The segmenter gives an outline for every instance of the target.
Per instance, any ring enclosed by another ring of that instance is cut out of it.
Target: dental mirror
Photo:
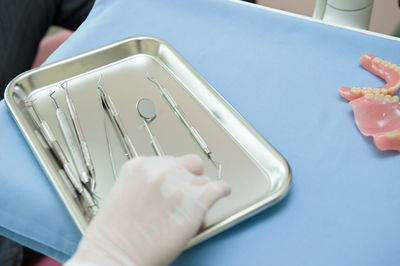
[[[165,154],[157,138],[152,133],[148,124],[156,118],[156,113],[155,106],[152,101],[146,98],[141,98],[137,103],[136,107],[139,114],[143,119],[144,125],[149,136],[150,137],[151,143],[155,152],[158,156],[162,156]]]
[[[156,115],[156,112],[154,104],[151,100],[146,98],[141,98],[137,103],[137,110],[140,116],[148,122],[149,122],[155,119]]]

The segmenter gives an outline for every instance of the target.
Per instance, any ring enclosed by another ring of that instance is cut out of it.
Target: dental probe
[[[87,142],[85,137],[76,111],[75,106],[70,95],[66,82],[65,82],[61,84],[61,87],[65,90],[66,94],[66,101],[71,118],[71,119],[73,123],[76,135],[78,139],[83,156],[84,161],[89,172],[90,178],[90,189],[93,193],[96,184],[95,171],[94,167],[88,147]]]
[[[100,103],[101,106],[103,106],[102,110],[101,114],[102,113],[103,126],[107,144],[107,148],[110,159],[112,170],[113,176],[115,181],[117,178],[117,173],[115,164],[114,159],[112,147],[111,145],[109,133],[107,124],[105,111],[104,108],[104,104],[101,98],[100,93],[98,93],[98,99]]]
[[[74,170],[73,166],[71,164],[68,160],[60,145],[54,136],[50,128],[46,122],[42,121],[43,132],[46,139],[49,142],[50,146],[56,155],[64,169],[68,177],[70,178],[71,182],[75,188],[78,192],[78,193],[82,194],[84,190],[79,178]]]
[[[168,103],[178,117],[189,131],[203,151],[211,161],[218,170],[218,179],[220,179],[222,175],[222,164],[214,160],[212,153],[207,144],[198,132],[187,118],[181,107],[177,104],[172,96],[167,89],[160,84],[157,79],[153,78],[154,77],[147,76],[148,80],[155,84],[159,89],[162,95]]]
[[[139,156],[136,150],[133,145],[132,141],[128,134],[126,129],[119,115],[119,114],[112,101],[111,98],[100,83],[101,77],[100,78],[97,85],[97,86],[102,102],[110,116],[113,123],[120,135],[123,141],[122,141],[127,152],[128,158],[131,159]]]
[[[144,125],[149,136],[151,141],[151,143],[155,152],[158,156],[164,156],[165,154],[158,140],[155,135],[153,135],[148,124],[153,121],[156,117],[156,114],[154,105],[152,101],[148,99],[144,98],[141,98],[137,103],[136,107],[139,114],[143,119]]]
[[[56,116],[63,135],[69,150],[70,150],[73,161],[74,160],[80,179],[86,188],[90,187],[90,180],[89,175],[87,169],[85,165],[84,159],[76,139],[73,131],[70,125],[64,112],[60,109],[58,104],[55,98],[53,96],[55,91],[50,94],[51,98],[54,102],[56,109]]]
[[[76,174],[73,167],[68,160],[60,145],[47,123],[47,122],[41,119],[33,105],[34,104],[28,103],[33,111],[33,112],[36,117],[33,119],[37,125],[40,131],[44,137],[47,143],[54,154],[57,162],[61,165],[67,176],[69,180],[78,193],[82,194],[84,190],[82,184]],[[75,192],[71,192],[72,195],[76,194]]]

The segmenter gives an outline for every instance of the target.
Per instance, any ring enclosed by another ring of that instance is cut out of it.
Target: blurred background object
[[[38,67],[45,62],[45,61],[51,54],[53,52],[66,40],[68,39],[70,35],[72,35],[73,31],[59,27],[55,26],[54,26],[49,29],[49,31],[39,44],[38,50],[36,56],[32,65],[32,69]]]
[[[347,26],[363,29],[368,29],[369,27],[371,16],[373,4],[374,0],[354,0],[350,1],[346,0],[316,0],[313,16],[314,18],[322,20],[326,22],[334,23]]]
[[[34,60],[38,53],[39,44],[48,31],[50,26],[56,25],[72,31],[76,30],[86,18],[94,4],[94,0],[38,0],[34,1],[26,0],[1,0],[0,3],[0,57],[2,60],[0,62],[0,100],[3,96],[4,90],[9,82],[19,74],[31,68]],[[53,38],[52,42],[47,42],[46,47],[51,47],[54,49],[59,46],[53,44],[60,44],[67,38]],[[47,54],[51,53],[53,49],[48,49]],[[44,55],[41,60],[36,63],[41,63],[45,57]]]
[[[400,15],[399,0],[391,0],[379,1],[375,0],[377,1],[373,1],[372,10],[369,27],[369,30],[385,34],[398,36],[400,29],[398,25],[400,21]],[[300,0],[296,1],[286,0],[259,0],[253,1],[260,5],[266,6],[290,12],[307,16],[312,17],[314,12],[314,9],[317,3],[317,0]],[[349,3],[354,2],[360,2],[353,0],[349,0],[345,1],[340,1]],[[327,1],[334,3],[338,1]]]

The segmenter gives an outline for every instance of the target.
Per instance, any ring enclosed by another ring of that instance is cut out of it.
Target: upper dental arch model
[[[395,150],[400,152],[400,118],[399,97],[395,95],[398,91],[400,86],[400,67],[366,52],[360,59],[361,65],[370,72],[376,75],[386,81],[386,85],[376,88],[340,87],[339,91],[342,96],[349,101],[353,108],[355,121],[357,126],[363,135],[373,137],[375,144],[380,150]]]

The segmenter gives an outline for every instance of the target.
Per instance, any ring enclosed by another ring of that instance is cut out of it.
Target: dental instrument
[[[117,177],[117,173],[114,158],[113,154],[112,147],[110,140],[106,118],[105,112],[103,108],[102,113],[102,115],[104,131],[106,139],[108,152],[110,158],[111,164],[114,179],[115,181]],[[103,104],[103,102],[100,96],[100,94],[98,94],[99,100],[101,104],[102,106]]]
[[[150,129],[149,124],[151,122],[156,118],[156,114],[155,107],[152,101],[148,99],[144,98],[141,98],[137,103],[136,107],[139,114],[143,119],[144,126],[150,138],[151,142],[152,145],[155,152],[158,156],[162,156],[165,155],[165,154],[158,140],[154,134],[153,135]]]
[[[110,96],[106,91],[100,82],[102,77],[101,75],[100,77],[97,84],[97,88],[101,98],[103,106],[104,106],[108,113],[109,114],[114,126],[117,130],[120,135],[124,147],[127,152],[128,159],[131,159],[139,156],[136,150],[133,145],[133,143],[127,132],[127,131],[124,125],[114,104],[112,101]]]
[[[50,95],[50,97],[54,102],[56,109],[56,116],[63,135],[76,167],[80,179],[87,189],[88,188],[90,191],[90,181],[89,174],[86,167],[82,153],[76,139],[75,134],[72,129],[65,114],[61,109],[53,95],[55,92],[54,90]]]
[[[216,161],[213,157],[212,153],[207,144],[198,132],[194,127],[186,116],[181,107],[177,104],[172,96],[166,88],[162,86],[156,78],[147,75],[148,80],[156,85],[160,91],[160,92],[171,108],[177,116],[185,126],[208,158],[218,170],[218,179],[221,179],[222,173],[222,164]]]
[[[96,184],[96,179],[94,166],[88,147],[87,142],[85,137],[77,114],[76,109],[71,96],[70,95],[68,87],[66,82],[62,82],[61,87],[66,91],[66,101],[70,115],[72,121],[74,126],[76,136],[77,136],[83,157],[79,155],[79,160],[84,160],[87,170],[89,171],[90,187],[91,192],[93,192],[95,188]],[[80,164],[81,168],[83,166]],[[86,171],[85,172],[86,175]]]
[[[82,203],[84,207],[89,207],[92,215],[94,215],[97,213],[98,205],[98,200],[95,194],[91,189],[89,174],[85,165],[84,159],[72,130],[65,114],[61,109],[53,95],[55,92],[54,90],[50,95],[50,97],[54,102],[56,109],[56,116],[63,135],[76,167],[78,172],[77,177],[74,177],[74,182],[78,183],[83,187],[78,191],[81,196]],[[66,170],[67,174],[74,168],[70,164],[68,167],[72,169]],[[50,130],[49,126],[47,130]],[[53,137],[55,139],[54,134]]]
[[[84,189],[82,184],[79,179],[73,167],[67,158],[61,147],[59,143],[55,137],[47,122],[41,119],[37,111],[32,102],[27,102],[26,105],[30,107],[33,112],[34,113],[30,112],[31,116],[33,116],[33,120],[36,124],[50,148],[54,155],[56,160],[65,172],[69,180],[78,193],[82,193]]]

